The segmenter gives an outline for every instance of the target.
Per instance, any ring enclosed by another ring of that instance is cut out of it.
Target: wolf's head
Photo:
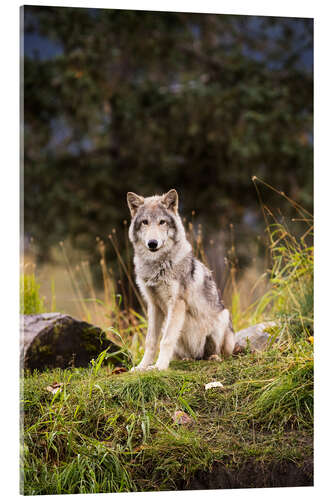
[[[161,254],[170,251],[180,238],[185,238],[185,233],[178,211],[178,195],[176,189],[172,189],[167,193],[160,196],[143,197],[131,192],[127,193],[127,200],[132,219],[129,231],[129,237],[135,248],[142,253],[152,256],[151,254]]]

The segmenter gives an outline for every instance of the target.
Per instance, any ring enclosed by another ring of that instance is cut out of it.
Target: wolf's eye
[[[147,225],[148,225],[148,220],[146,219],[144,220],[142,220],[142,224]]]
[[[164,220],[160,220],[159,224],[162,225],[166,223],[166,221]]]

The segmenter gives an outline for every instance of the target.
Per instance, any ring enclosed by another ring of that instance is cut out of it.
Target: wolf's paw
[[[216,354],[214,354],[208,357],[208,361],[216,361],[220,362],[222,361],[220,356]]]
[[[157,365],[155,364],[153,365],[151,365],[147,367],[147,369],[148,371],[157,370],[159,369]]]
[[[153,365],[148,366],[147,370],[157,370],[161,371],[162,370],[166,370],[168,368],[169,364],[163,363],[164,364],[160,363],[157,362]]]
[[[138,365],[136,366],[131,368],[130,372],[140,372],[144,371],[148,369],[148,367]]]

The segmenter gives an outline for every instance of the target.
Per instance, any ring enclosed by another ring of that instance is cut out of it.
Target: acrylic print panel
[[[27,6],[22,8],[24,145],[23,154],[24,199],[21,264],[22,364],[22,447],[21,490],[24,495],[311,486],[313,478],[313,20],[301,18]]]

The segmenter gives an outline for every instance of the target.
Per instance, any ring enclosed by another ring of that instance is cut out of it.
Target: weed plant
[[[20,278],[20,314],[36,314],[45,312],[44,298],[40,297],[39,291],[40,285],[36,281],[35,274],[22,274]]]

